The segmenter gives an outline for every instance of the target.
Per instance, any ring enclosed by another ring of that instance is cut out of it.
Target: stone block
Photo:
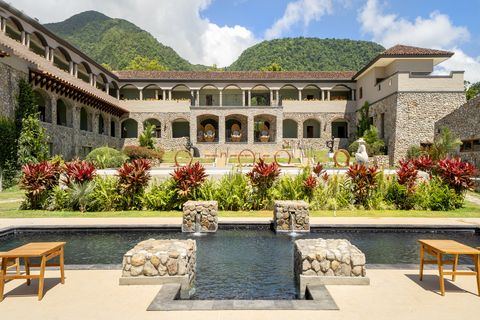
[[[310,232],[309,218],[309,214],[308,205],[305,201],[274,201],[273,210],[274,230],[277,232]]]
[[[218,201],[187,201],[183,206],[182,232],[216,232],[218,228]]]

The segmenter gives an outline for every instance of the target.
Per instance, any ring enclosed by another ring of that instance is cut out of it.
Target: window
[[[381,91],[381,84],[379,84],[378,87],[378,91]]]
[[[47,142],[47,144],[49,152],[49,156],[52,157],[53,157],[53,143],[49,142]]]
[[[386,114],[382,113],[380,119],[380,137],[383,138],[384,138],[385,132],[385,115]]]
[[[205,105],[208,106],[212,106],[213,104],[213,95],[209,94],[207,94],[205,98],[206,100],[206,101]]]
[[[377,84],[384,80],[386,78],[376,78],[376,84]]]
[[[85,156],[89,154],[92,150],[92,147],[83,146],[82,148],[83,152],[84,157]]]
[[[307,100],[314,100],[314,95],[307,95]]]
[[[362,99],[363,97],[363,87],[360,87],[359,92],[359,99]]]
[[[460,151],[463,152],[480,152],[480,139],[474,139],[472,140],[462,140],[462,144],[463,143],[460,148]]]
[[[314,138],[314,126],[307,126],[307,138]]]

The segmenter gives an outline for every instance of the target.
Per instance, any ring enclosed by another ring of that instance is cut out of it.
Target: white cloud
[[[365,34],[370,34],[373,36],[372,41],[379,43],[388,48],[397,44],[401,44],[429,48],[442,49],[456,52],[454,56],[441,64],[436,68],[436,72],[446,73],[456,70],[465,70],[465,79],[475,82],[480,80],[480,57],[474,58],[467,56],[463,51],[458,48],[459,44],[470,39],[470,33],[466,27],[460,26],[454,26],[448,15],[435,11],[429,14],[429,18],[417,17],[413,23],[404,18],[394,14],[385,14],[382,9],[377,0],[370,0],[359,10],[357,21],[361,23],[361,31]]]
[[[14,6],[28,15],[39,19],[41,23],[62,21],[75,14],[88,10],[95,10],[103,13],[112,18],[121,18],[129,21],[152,34],[159,42],[171,47],[182,57],[195,64],[199,63],[209,65],[227,66],[236,60],[243,50],[261,41],[255,37],[252,32],[241,26],[227,27],[229,26],[220,27],[212,23],[206,18],[200,17],[200,12],[206,9],[211,4],[212,0],[114,0],[101,1],[93,0],[71,1],[67,0],[15,0]]]
[[[288,4],[283,17],[275,21],[271,28],[265,31],[265,39],[280,38],[284,32],[289,31],[291,27],[301,22],[303,22],[305,28],[308,26],[311,20],[319,21],[324,14],[332,14],[333,12],[331,0],[299,0],[297,1],[288,3]]]

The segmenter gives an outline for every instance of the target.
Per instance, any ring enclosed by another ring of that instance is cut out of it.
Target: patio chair
[[[204,141],[204,135],[205,129],[202,125],[198,125],[197,128],[197,142],[201,142]]]
[[[268,142],[270,138],[270,132],[268,128],[264,123],[261,127],[260,125],[260,140],[265,143],[266,142]]]
[[[16,268],[16,272],[19,277],[21,275],[20,270],[20,258],[16,258],[13,260],[9,260],[7,263],[7,269],[5,270],[9,270],[13,268]],[[2,258],[0,258],[0,267],[2,264]]]
[[[204,158],[213,158],[214,156],[214,155],[210,150],[206,150],[204,156]]]
[[[205,132],[204,137],[205,141],[209,142],[213,142],[213,141],[215,137],[215,129],[212,124],[207,124],[205,127]]]
[[[231,128],[231,138],[233,142],[240,142],[242,135],[241,130],[238,124],[234,124]]]

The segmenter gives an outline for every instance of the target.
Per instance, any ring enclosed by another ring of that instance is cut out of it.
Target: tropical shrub
[[[453,151],[462,144],[461,140],[452,136],[450,131],[447,127],[443,127],[443,132],[442,134],[429,149],[428,152],[431,156],[433,161],[435,162],[439,160],[443,159],[448,156],[448,152]]]
[[[124,147],[123,147],[121,152],[125,155],[132,161],[138,159],[157,159],[161,161],[162,161],[164,153],[164,149],[154,150],[149,149],[145,147],[135,146],[126,146]]]
[[[477,170],[472,164],[463,161],[459,158],[454,158],[452,159],[446,158],[443,160],[439,160],[435,167],[437,174],[458,194],[464,194],[465,191],[474,188],[474,183],[471,178],[473,176],[478,174]]]
[[[81,213],[87,211],[87,206],[91,206],[95,204],[96,201],[93,196],[95,185],[94,181],[89,180],[82,183],[73,181],[70,185],[68,193],[69,195],[69,199],[71,204],[74,209],[78,207]]]
[[[408,147],[407,154],[407,160],[410,160],[418,158],[421,156],[421,152],[420,147],[419,145],[411,145]]]
[[[17,151],[16,126],[13,120],[9,118],[5,117],[1,117],[0,120],[0,168],[2,171],[1,177],[0,186],[5,189],[9,188],[15,184],[15,180],[17,173],[18,166],[17,165]]]
[[[124,209],[141,209],[142,205],[141,204],[143,200],[142,196],[148,184],[151,175],[149,171],[151,168],[150,161],[142,159],[138,159],[130,163],[125,163],[120,167],[116,169],[118,178],[118,183],[117,188],[122,196],[122,205]]]
[[[145,192],[144,197],[144,203],[146,208],[150,210],[164,210],[181,209],[184,202],[180,200],[178,195],[175,181],[171,178],[166,180],[162,184],[155,183]]]
[[[205,180],[208,175],[205,174],[205,168],[198,162],[192,164],[188,164],[184,167],[176,168],[171,175],[175,183],[176,188],[178,194],[181,199],[187,200],[196,198],[198,190],[204,185]]]
[[[151,150],[156,150],[156,141],[154,137],[155,137],[155,125],[151,125],[150,122],[146,121],[145,127],[144,131],[140,134],[139,139],[139,143],[141,147],[143,147],[147,148]]]
[[[424,155],[415,159],[415,158],[410,159],[414,162],[414,164],[417,170],[423,171],[429,173],[431,176],[432,169],[434,166],[434,164],[430,155]]]
[[[319,177],[326,172],[324,168],[324,165],[319,162],[317,162],[317,163],[313,168],[313,172],[317,175],[315,176]]]
[[[399,160],[400,167],[397,171],[395,179],[392,179],[391,183],[388,184],[386,190],[385,199],[388,204],[392,204],[400,209],[404,209],[408,210],[413,208],[415,204],[415,183],[417,179],[418,172],[413,161]]]
[[[73,183],[82,184],[86,182],[94,179],[96,175],[96,168],[94,163],[92,162],[80,160],[75,160],[65,164],[64,171],[65,169],[65,176],[66,180],[65,181],[66,185],[70,187]]]
[[[255,163],[251,171],[246,174],[246,176],[249,180],[250,183],[256,192],[254,193],[255,197],[258,201],[254,204],[255,209],[265,206],[269,189],[274,185],[276,177],[280,174],[280,170],[277,166],[275,162],[267,165],[264,160],[265,159],[260,158],[258,163]]]
[[[95,187],[92,196],[95,201],[94,206],[94,211],[113,211],[118,208],[120,203],[122,203],[120,194],[118,188],[117,190],[118,178],[110,176],[102,177],[97,176],[94,181],[95,181]]]
[[[215,198],[218,202],[219,209],[224,210],[248,210],[252,208],[253,204],[250,200],[251,196],[251,188],[249,185],[249,181],[241,171],[235,171],[225,174],[217,183],[217,187],[215,193]]]
[[[377,175],[380,173],[377,166],[369,168],[362,164],[352,164],[346,173],[347,176],[351,178],[352,182],[353,193],[357,204],[368,207],[367,202],[368,198],[372,196],[372,191],[377,187],[376,180]]]
[[[23,176],[20,180],[20,188],[26,192],[26,202],[24,206],[29,209],[38,209],[45,208],[47,203],[46,202],[49,193],[58,183],[60,172],[59,163],[51,163],[43,160],[40,164],[30,163],[24,165],[22,172]]]
[[[416,208],[436,211],[446,211],[453,210],[462,206],[463,202],[463,196],[455,194],[455,190],[453,190],[440,178],[435,177],[430,180],[430,183],[422,182],[417,186],[417,191],[415,195],[416,199]]]
[[[115,149],[107,147],[101,147],[94,150],[87,155],[86,160],[95,163],[95,166],[100,169],[120,167],[125,161],[127,157],[119,151]]]
[[[411,161],[400,160],[399,162],[400,166],[399,170],[397,172],[397,180],[399,184],[405,186],[406,188],[406,192],[409,193],[414,193],[415,185],[416,180],[418,176],[418,172],[416,169],[415,162],[410,160]]]

